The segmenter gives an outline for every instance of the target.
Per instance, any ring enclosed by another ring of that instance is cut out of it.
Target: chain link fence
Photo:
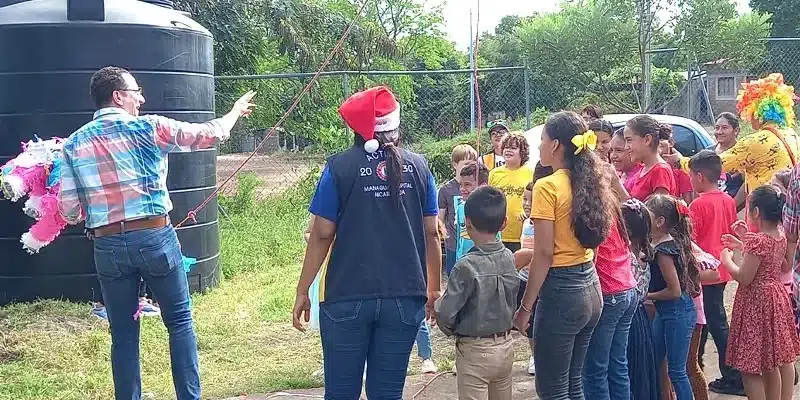
[[[366,72],[340,71],[323,73],[274,135],[268,135],[272,128],[315,74],[283,74],[217,77],[216,104],[219,115],[226,112],[241,93],[249,89],[256,90],[256,111],[253,116],[239,124],[232,134],[231,140],[219,146],[218,165],[218,183],[224,182],[252,154],[252,159],[243,167],[242,172],[254,174],[261,182],[258,191],[259,197],[277,194],[296,183],[321,163],[324,158],[353,144],[353,136],[338,114],[338,106],[352,93],[377,85],[385,85],[391,88],[401,104],[401,128],[404,145],[430,140],[449,138],[469,132],[479,118],[471,111],[470,100],[472,70],[441,70],[437,71],[374,71]],[[526,70],[522,67],[480,69],[478,73],[483,124],[492,119],[503,118],[509,121],[512,130],[522,131],[530,126],[529,113],[530,102],[526,92]],[[236,188],[232,182],[222,192],[229,194]]]
[[[510,67],[480,69],[478,75],[481,113],[471,109],[471,83],[473,72],[468,70],[417,71],[325,72],[273,136],[267,134],[314,74],[285,74],[218,77],[216,97],[219,114],[226,112],[239,95],[249,89],[258,91],[256,113],[233,131],[231,140],[219,147],[218,178],[219,183],[229,176],[254,152],[253,157],[242,170],[255,174],[262,183],[259,190],[260,197],[276,194],[293,185],[322,163],[324,157],[352,145],[352,135],[337,113],[338,106],[352,93],[379,84],[391,87],[399,99],[402,109],[402,128],[404,145],[448,138],[471,132],[474,125],[499,118],[507,119],[512,131],[523,131],[544,121],[551,112],[566,109],[579,110],[589,104],[598,104],[605,114],[644,112],[675,115],[692,119],[711,130],[715,115],[726,111],[736,113],[736,98],[742,82],[774,72],[783,73],[788,83],[800,88],[800,39],[766,39],[758,49],[750,47],[731,57],[702,62],[678,49],[651,50],[648,57],[651,64],[649,76],[644,77],[637,68],[640,60],[632,60],[630,73],[603,77],[583,75],[563,76],[539,67]],[[231,183],[225,191],[234,190],[236,185]]]

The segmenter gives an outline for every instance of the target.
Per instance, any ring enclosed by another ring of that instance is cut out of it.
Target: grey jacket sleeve
[[[455,326],[458,319],[458,314],[464,306],[472,293],[474,289],[473,282],[469,268],[466,268],[466,261],[463,259],[457,262],[448,280],[447,286],[445,291],[439,300],[435,303],[435,311],[438,325],[441,331],[449,336],[454,335]]]

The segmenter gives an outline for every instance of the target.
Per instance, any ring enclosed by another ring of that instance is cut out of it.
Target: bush
[[[476,148],[476,136],[472,133],[468,133],[455,136],[448,139],[436,139],[429,137],[424,138],[418,142],[409,147],[413,151],[422,154],[427,160],[437,183],[442,184],[452,178],[454,174],[451,164],[451,154],[453,147],[459,144],[468,144]],[[488,135],[482,130],[480,150],[482,154],[486,154],[491,147]]]
[[[219,195],[218,201],[221,207],[229,214],[241,214],[251,209],[255,200],[255,192],[257,188],[262,182],[254,173],[243,173],[237,176],[237,188],[234,195]]]

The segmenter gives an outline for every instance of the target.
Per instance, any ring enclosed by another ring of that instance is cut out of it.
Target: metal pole
[[[528,67],[526,67],[523,74],[524,82],[525,109],[526,121],[526,130],[529,130],[531,127],[531,121],[530,98],[529,72]]]
[[[343,75],[343,93],[344,95],[343,100],[347,99],[349,95],[349,81],[348,74],[345,72]],[[350,134],[350,130],[347,124],[345,122],[345,130],[347,134]]]
[[[687,101],[687,113],[686,117],[693,120],[695,119],[692,108],[693,108],[693,97],[696,92],[694,86],[694,73],[691,61],[687,65],[688,76]]]
[[[475,131],[475,84],[474,78],[475,80],[474,72],[470,72],[469,76],[470,88],[470,131],[473,132]],[[474,47],[472,25],[472,11],[470,8],[470,31],[469,35],[470,39],[469,52],[469,66],[471,71],[474,67],[473,65],[474,61],[473,53]]]

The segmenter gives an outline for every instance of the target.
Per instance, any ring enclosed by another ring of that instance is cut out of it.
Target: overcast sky
[[[512,14],[521,15],[530,15],[534,12],[545,12],[557,10],[560,0],[481,0],[480,29],[484,31],[493,31],[495,27],[503,16]],[[473,8],[473,25],[475,23],[477,8],[477,0],[447,0],[444,9],[444,14],[446,21],[446,31],[450,38],[457,43],[459,49],[466,50],[469,44],[469,22],[470,8]],[[737,0],[740,12],[749,10],[748,0]]]

